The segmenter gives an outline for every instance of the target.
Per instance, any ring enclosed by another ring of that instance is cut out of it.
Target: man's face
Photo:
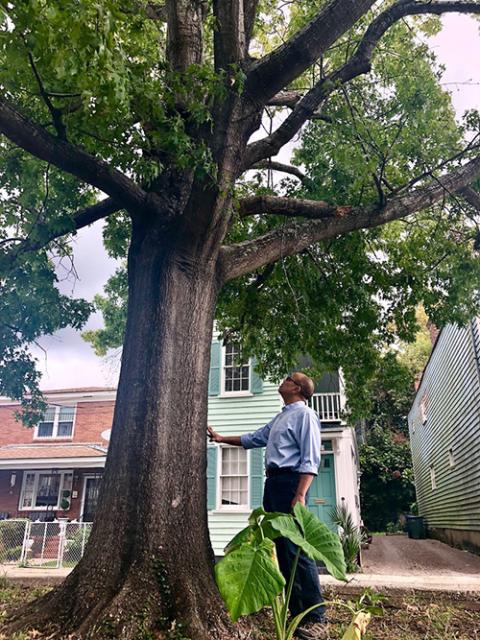
[[[278,390],[281,394],[285,393],[289,394],[298,393],[299,391],[299,385],[297,380],[296,382],[296,375],[294,372],[293,374],[286,376],[284,380],[281,383]]]

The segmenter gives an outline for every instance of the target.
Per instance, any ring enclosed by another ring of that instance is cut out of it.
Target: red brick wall
[[[21,471],[15,470],[0,470],[0,512],[4,512],[8,513],[10,517],[25,517],[25,515],[21,516],[18,515],[18,506],[23,476]],[[16,473],[16,480],[13,489],[10,485],[10,480],[12,473]]]
[[[25,518],[31,512],[18,510],[24,471],[20,470],[0,470],[0,512],[4,512],[8,513],[10,518]],[[71,497],[71,508],[67,511],[55,511],[56,515],[60,517],[68,517],[70,520],[79,519],[81,509],[85,475],[93,475],[102,473],[102,469],[73,469],[73,482],[72,493],[77,491],[77,498]],[[12,473],[16,473],[16,479],[14,487],[9,486]]]
[[[0,406],[0,446],[11,444],[22,444],[48,442],[82,442],[99,443],[104,442],[100,434],[104,431],[111,428],[115,401],[99,401],[97,402],[79,402],[77,406],[73,438],[61,439],[34,439],[34,430],[25,427],[15,420],[14,412],[18,409],[18,405]]]

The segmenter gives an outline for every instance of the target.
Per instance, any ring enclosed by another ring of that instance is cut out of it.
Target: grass
[[[391,590],[385,592],[384,615],[375,617],[370,623],[365,640],[480,640],[480,593],[474,594]],[[5,578],[0,576],[0,620],[6,610],[17,607],[47,592],[50,587],[40,586],[30,586],[11,584]],[[350,620],[349,612],[340,607],[331,607],[328,612],[330,640],[339,640]],[[251,640],[272,640],[274,637],[272,619],[267,609],[252,617],[254,628],[251,634]],[[325,597],[329,599],[337,598],[344,601],[353,601],[360,595],[361,589],[339,590],[325,589]],[[7,640],[32,640],[36,637],[33,631],[31,634],[17,634]],[[0,633],[0,640],[8,639]]]
[[[449,593],[439,592],[409,592],[397,590],[383,590],[386,597],[383,607],[384,612],[383,616],[375,616],[370,623],[364,640],[480,640],[480,594]],[[341,607],[330,607],[328,612],[330,640],[340,640],[350,621],[350,613]],[[252,637],[256,640],[272,640],[274,636],[272,622],[268,612],[261,612],[255,616],[257,631]],[[324,595],[328,600],[337,598],[343,601],[353,601],[361,594],[361,590],[347,590],[324,589]]]

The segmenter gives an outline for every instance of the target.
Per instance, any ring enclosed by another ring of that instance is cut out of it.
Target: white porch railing
[[[321,421],[326,422],[336,422],[341,421],[341,413],[342,409],[341,398],[341,393],[319,393],[313,395],[309,402],[309,406],[318,414]]]

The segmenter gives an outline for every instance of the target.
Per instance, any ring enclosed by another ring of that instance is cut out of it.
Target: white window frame
[[[248,386],[248,390],[232,391],[226,391],[225,386],[226,381],[225,374],[226,349],[226,345],[222,345],[221,356],[220,388],[220,397],[239,397],[252,396],[253,394],[251,390],[252,388],[252,362],[250,357],[245,365],[249,367]]]
[[[429,397],[427,392],[425,392],[422,396],[419,407],[420,409],[420,416],[422,425],[423,425],[427,422],[428,416],[428,411]]]
[[[437,489],[437,484],[436,479],[435,468],[434,464],[431,464],[429,468],[430,475],[431,489],[432,491]]]
[[[221,499],[222,460],[223,450],[230,448],[238,448],[232,445],[219,445],[217,453],[216,493],[216,512],[241,513],[250,513],[250,502],[251,498],[250,493],[250,452],[242,447],[239,448],[240,449],[246,452],[247,468],[246,476],[247,480],[247,503],[244,505],[223,505]]]
[[[455,467],[456,463],[453,447],[450,447],[448,450],[447,455],[448,453],[448,459],[449,467],[451,468]]]
[[[54,506],[30,506],[23,506],[27,475],[31,474],[35,474],[34,482],[33,497],[32,502],[35,503],[37,498],[39,479],[40,475],[52,475],[54,469],[45,469],[33,470],[24,470],[23,473],[22,485],[19,500],[19,511],[46,511],[46,509],[68,511],[71,507],[71,495],[70,498],[70,507],[66,510],[61,509],[60,505],[62,498],[63,489],[65,480],[65,475],[72,474],[72,488],[73,486],[73,469],[66,469],[58,470],[58,475],[61,476],[60,480],[57,504]]]
[[[73,439],[75,430],[76,417],[77,413],[77,403],[73,407],[73,411],[72,430],[70,435],[58,435],[58,428],[60,420],[60,410],[68,405],[48,405],[49,408],[54,406],[55,412],[52,431],[52,436],[44,436],[38,435],[39,428],[39,424],[36,425],[34,429],[34,440],[69,440]]]

